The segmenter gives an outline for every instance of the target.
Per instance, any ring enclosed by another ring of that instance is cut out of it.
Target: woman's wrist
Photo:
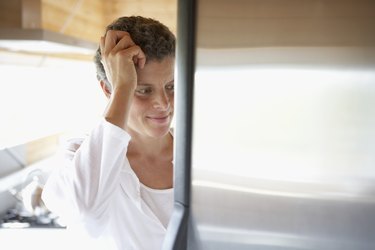
[[[131,96],[135,94],[134,93],[136,88],[136,84],[124,84],[117,86],[113,87],[112,94],[116,96],[113,97]]]
[[[126,130],[127,122],[130,108],[134,94],[134,90],[126,86],[113,89],[106,109],[104,113],[104,118],[109,122],[117,126]]]

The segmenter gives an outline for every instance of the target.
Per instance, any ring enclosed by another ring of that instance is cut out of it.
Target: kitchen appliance
[[[59,217],[49,211],[44,204],[41,198],[43,187],[42,179],[43,173],[41,170],[37,169],[30,172],[26,177],[19,190],[16,188],[11,189],[10,191],[17,200],[16,206],[8,210],[4,216],[0,220],[0,228],[8,228],[12,229],[17,228],[64,228],[66,227],[59,218]]]
[[[175,207],[163,249],[268,250],[295,249],[316,250],[328,249],[375,250],[375,156],[375,31],[375,2],[368,0],[333,1],[329,0],[233,0],[208,0],[182,1],[178,2],[178,23],[175,149]]]
[[[42,25],[42,0],[18,0],[16,1],[0,0],[0,50],[46,54],[50,53],[55,54],[88,55],[90,56],[94,54],[97,48],[97,44],[92,42],[67,35],[62,32],[56,32],[45,29]]]

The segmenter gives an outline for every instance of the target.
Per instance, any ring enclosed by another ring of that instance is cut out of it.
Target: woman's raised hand
[[[105,37],[101,37],[100,43],[100,47],[102,58],[102,62],[104,66],[108,79],[112,86],[112,91],[123,89],[126,91],[134,91],[137,84],[137,78],[136,67],[143,68],[146,62],[146,56],[139,46],[135,44],[128,32],[115,30],[108,30]]]
[[[106,34],[100,41],[100,47],[102,58],[102,62],[106,72],[107,77],[112,87],[112,89],[107,107],[104,113],[104,116],[107,121],[117,126],[126,130],[131,103],[134,96],[134,92],[137,86],[137,74],[136,67],[143,68],[146,62],[146,56],[139,46],[135,44],[128,32],[114,30],[110,30]]]

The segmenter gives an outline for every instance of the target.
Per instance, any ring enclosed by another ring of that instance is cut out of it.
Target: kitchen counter
[[[1,249],[6,250],[25,250],[29,249],[42,250],[48,250],[52,249],[61,250],[72,249],[70,245],[73,239],[66,229],[41,229],[34,228],[30,229],[0,229],[0,235]]]
[[[103,240],[99,241],[95,241],[88,238],[87,234],[79,230],[71,230],[60,228],[30,228],[26,229],[0,229],[0,249],[3,250],[56,250],[79,249],[102,250],[111,250],[115,249],[111,243]]]

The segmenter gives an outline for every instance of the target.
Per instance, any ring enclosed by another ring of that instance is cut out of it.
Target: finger
[[[146,56],[139,46],[135,45],[133,46],[132,46],[127,49],[123,50],[124,52],[122,53],[125,53],[132,58],[133,62],[140,68],[144,68],[144,66],[146,62]]]
[[[125,36],[119,41],[115,47],[111,52],[112,53],[116,53],[121,50],[129,48],[133,46],[136,46],[140,51],[136,56],[132,55],[134,64],[141,68],[143,68],[145,64],[146,60],[146,57],[144,53],[139,46],[137,46],[131,38],[130,35],[129,36]]]
[[[126,36],[126,35],[120,39],[116,45],[111,51],[112,54],[114,54],[121,50],[126,49],[129,47],[134,46],[135,44],[133,40],[132,40],[130,36]]]
[[[101,54],[103,54],[104,43],[104,39],[106,38],[102,37],[101,36],[99,46]]]
[[[103,59],[103,51],[104,49],[105,37],[101,37],[100,40],[99,46],[101,55],[101,62],[104,68],[106,67],[105,64],[105,63]],[[106,69],[105,70],[106,72]]]
[[[143,69],[146,63],[146,56],[142,50],[141,49],[142,54],[139,54],[138,57],[138,68],[139,66],[142,70]]]
[[[106,32],[103,49],[103,53],[106,55],[110,53],[111,51],[121,39],[125,36],[130,36],[128,32],[115,30],[110,30]]]
[[[135,65],[138,65],[138,58],[137,57],[133,57],[133,61]]]

